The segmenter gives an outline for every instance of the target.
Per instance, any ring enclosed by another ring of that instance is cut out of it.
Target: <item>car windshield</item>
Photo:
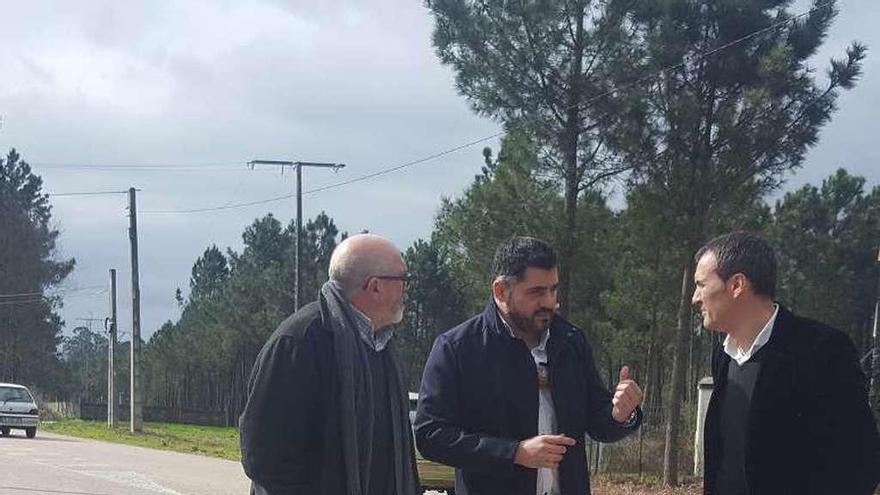
[[[26,389],[15,387],[0,387],[0,402],[32,402],[33,400],[29,393]]]

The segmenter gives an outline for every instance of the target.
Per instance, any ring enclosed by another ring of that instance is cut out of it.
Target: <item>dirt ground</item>
[[[702,483],[698,482],[693,482],[689,484],[684,484],[676,489],[666,488],[656,485],[641,483],[626,482],[617,480],[611,482],[606,479],[594,479],[591,483],[593,495],[702,495]],[[880,495],[880,486],[874,493]]]
[[[593,495],[702,495],[702,484],[695,484],[685,485],[673,489],[660,487],[660,486],[618,481],[611,482],[601,479],[595,479],[591,482]]]

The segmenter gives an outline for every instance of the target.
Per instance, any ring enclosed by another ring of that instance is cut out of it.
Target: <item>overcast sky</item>
[[[187,288],[191,264],[211,244],[240,250],[242,228],[270,211],[285,223],[295,216],[294,200],[210,213],[170,214],[157,212],[228,205],[287,195],[295,190],[294,174],[281,175],[277,169],[249,170],[244,163],[255,158],[339,162],[349,165],[337,174],[324,169],[305,169],[304,191],[409,162],[499,132],[498,124],[474,115],[453,87],[453,72],[439,64],[429,41],[433,21],[419,0],[349,1],[129,1],[27,2],[0,0],[6,22],[0,33],[0,152],[15,147],[43,178],[46,193],[138,189],[143,336],[147,338],[165,321],[179,317],[173,291]],[[404,249],[419,237],[428,237],[441,197],[458,195],[480,169],[482,144],[373,180],[304,196],[304,218],[326,211],[342,231],[368,230],[387,236]],[[130,273],[125,195],[53,197],[54,219],[61,232],[59,255],[77,258],[77,269],[64,284],[66,333],[83,319],[107,316],[107,271],[115,267],[119,274],[120,332],[130,331]],[[871,51],[859,87],[840,98],[840,109],[802,170],[790,178],[784,190],[820,181],[839,166],[866,177],[870,186],[880,183],[880,158],[874,114],[880,102],[880,55]],[[839,56],[853,38],[880,49],[880,8],[875,0],[846,0],[829,38],[815,62],[821,74],[830,55]],[[802,11],[807,2],[797,1],[793,10]]]

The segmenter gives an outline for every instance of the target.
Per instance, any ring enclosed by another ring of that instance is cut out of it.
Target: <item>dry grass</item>
[[[593,480],[592,485],[592,490],[593,495],[702,495],[702,483],[689,483],[676,488],[665,488],[654,482],[647,482],[623,481],[616,477],[610,479],[604,475]]]

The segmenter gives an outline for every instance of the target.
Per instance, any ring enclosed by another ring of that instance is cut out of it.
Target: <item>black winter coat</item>
[[[240,435],[243,469],[252,482],[251,493],[255,495],[342,495],[347,492],[342,447],[340,422],[336,396],[338,392],[332,336],[318,301],[305,306],[284,321],[270,337],[258,356],[251,375],[248,401],[240,420]]]
[[[850,339],[843,333],[815,321],[798,317],[781,306],[770,339],[761,350],[763,358],[752,396],[747,427],[745,470],[750,495],[870,495],[880,479],[880,440],[876,424],[868,408],[865,379],[859,367],[856,351]],[[715,387],[709,404],[705,426],[705,465],[704,494],[719,495],[714,484],[721,461],[721,435],[720,426],[721,406],[727,383],[727,374],[731,359],[720,347],[714,352],[712,366]]]

